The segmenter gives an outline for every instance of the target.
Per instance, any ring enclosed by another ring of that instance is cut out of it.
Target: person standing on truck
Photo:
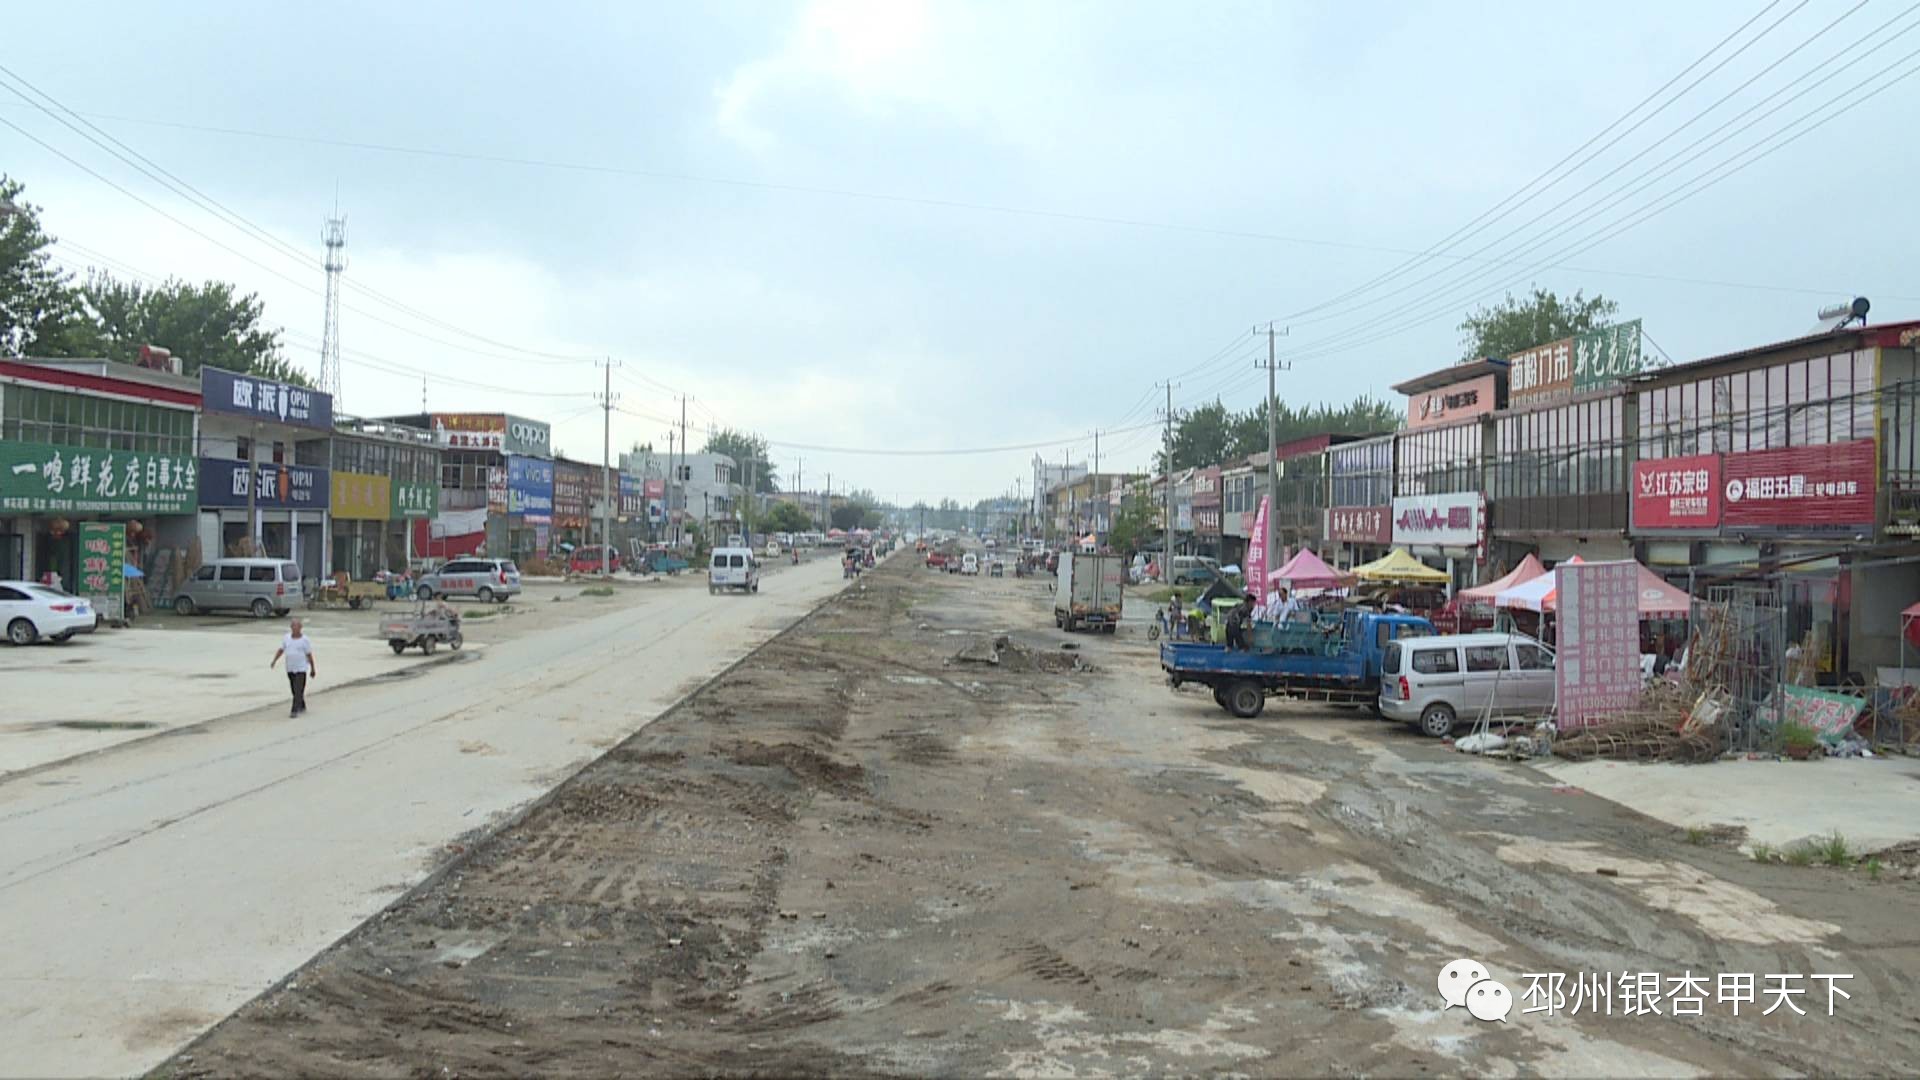
[[[1229,651],[1248,651],[1250,647],[1247,635],[1247,627],[1249,608],[1248,603],[1242,602],[1229,609],[1225,622],[1225,644]]]

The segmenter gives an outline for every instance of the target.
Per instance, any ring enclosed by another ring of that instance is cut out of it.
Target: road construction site
[[[1905,876],[1756,861],[1741,853],[1739,830],[1678,829],[1521,765],[1471,758],[1357,710],[1275,702],[1259,720],[1233,719],[1200,688],[1168,690],[1137,618],[1115,635],[1067,635],[1050,626],[1045,580],[950,576],[898,557],[852,584],[530,805],[432,858],[423,880],[162,1065],[161,1075],[904,1074],[1044,1076],[1222,1072],[1245,1075],[1888,1073],[1905,1071],[1920,1049],[1913,883]],[[1544,996],[1639,973],[1704,979],[1707,1000],[1695,1015],[1674,995],[1609,994],[1605,1011]],[[1482,966],[1517,998],[1505,1020],[1484,1021],[1442,1000],[1442,969],[1463,958]],[[1761,991],[1746,1005],[1720,1001],[1719,978],[1750,973]],[[1794,976],[1803,992],[1784,1008],[1764,992],[1769,976]]]

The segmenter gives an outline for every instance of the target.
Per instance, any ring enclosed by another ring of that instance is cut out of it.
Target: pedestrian
[[[298,717],[306,711],[305,690],[309,678],[317,675],[311,638],[304,635],[302,621],[296,617],[291,620],[288,631],[269,665],[271,670],[284,656],[286,663],[286,671],[292,697],[291,717]]]
[[[1246,651],[1250,648],[1247,635],[1247,622],[1249,614],[1249,605],[1245,601],[1229,609],[1225,622],[1225,644],[1229,651]]]

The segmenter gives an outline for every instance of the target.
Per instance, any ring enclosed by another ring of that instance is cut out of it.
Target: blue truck
[[[1189,682],[1211,686],[1216,703],[1239,718],[1259,717],[1268,696],[1288,696],[1346,704],[1373,705],[1377,702],[1384,654],[1389,641],[1435,634],[1433,624],[1423,617],[1354,608],[1305,620],[1254,624],[1251,650],[1230,650],[1221,645],[1165,641],[1160,646],[1161,667],[1175,689]]]

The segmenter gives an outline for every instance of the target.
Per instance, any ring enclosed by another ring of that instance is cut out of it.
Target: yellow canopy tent
[[[1433,584],[1442,585],[1448,583],[1449,577],[1445,572],[1428,567],[1413,556],[1405,549],[1393,549],[1387,556],[1355,568],[1350,572],[1362,583],[1388,582]]]

